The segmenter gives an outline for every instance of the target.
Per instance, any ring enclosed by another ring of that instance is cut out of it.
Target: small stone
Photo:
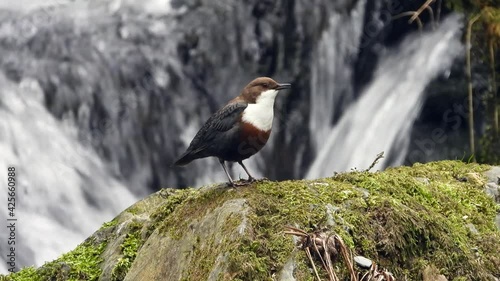
[[[334,213],[338,212],[340,209],[339,207],[335,207],[329,203],[325,206],[326,208],[327,220],[326,225],[332,227],[330,226],[335,226],[336,224],[334,217]]]
[[[328,183],[318,182],[315,182],[311,183],[311,185],[318,186],[329,186],[329,185]]]
[[[360,267],[365,269],[369,269],[372,265],[373,262],[369,259],[362,256],[355,256],[354,259],[355,263]]]
[[[361,192],[362,193],[362,197],[363,199],[367,199],[370,195],[370,193],[367,189],[359,187],[357,187],[353,188]]]
[[[500,204],[500,186],[495,183],[491,182],[486,184],[485,191],[487,195],[494,199],[497,204]]]
[[[475,224],[469,223],[466,226],[468,227],[471,233],[475,234],[479,234],[479,232],[475,226],[473,225]]]
[[[488,178],[488,182],[494,182],[492,183],[498,182],[496,183],[500,185],[500,166],[497,166],[493,167],[488,171],[484,173],[487,177]]]
[[[294,276],[293,276],[296,265],[294,260],[292,258],[288,260],[281,271],[279,280],[282,281],[294,281],[296,280]]]

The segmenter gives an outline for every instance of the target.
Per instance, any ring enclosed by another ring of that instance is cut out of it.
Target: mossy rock
[[[391,168],[381,172],[353,172],[337,174],[330,178],[276,182],[265,181],[238,188],[229,188],[223,185],[184,190],[164,189],[136,203],[95,233],[73,251],[39,268],[28,268],[2,278],[8,280],[295,280],[315,280],[310,264],[304,252],[295,246],[295,238],[284,234],[285,226],[294,226],[309,232],[323,228],[340,235],[353,254],[366,256],[394,274],[398,280],[422,280],[424,270],[429,268],[450,280],[494,280],[500,277],[500,232],[494,221],[500,217],[500,204],[493,199],[499,192],[497,179],[500,169],[495,170],[488,166],[451,161],[442,161],[426,164],[416,164],[412,167]],[[340,263],[334,268],[343,281],[348,275]],[[326,273],[320,269],[320,273],[326,281]]]

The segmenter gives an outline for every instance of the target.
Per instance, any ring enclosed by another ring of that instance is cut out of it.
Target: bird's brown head
[[[240,95],[237,99],[240,99],[248,103],[256,103],[257,98],[262,94],[270,93],[271,94],[277,91],[284,89],[290,88],[291,86],[290,84],[284,83],[281,84],[268,77],[259,77],[250,82],[242,91]]]

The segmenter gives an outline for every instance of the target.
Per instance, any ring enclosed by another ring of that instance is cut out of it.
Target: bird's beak
[[[278,84],[277,88],[275,89],[278,90],[279,90],[291,88],[291,84],[287,83],[281,83],[283,84]]]

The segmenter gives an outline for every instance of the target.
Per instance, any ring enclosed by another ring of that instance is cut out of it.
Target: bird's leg
[[[249,182],[254,182],[255,180],[256,179],[252,176],[250,174],[245,166],[242,161],[238,161],[238,165],[239,163],[243,168],[247,174],[249,178],[248,179]]]
[[[229,180],[230,187],[231,186],[235,186],[235,185],[230,175],[227,170],[227,168],[225,164],[225,161],[221,159],[219,159],[219,161],[223,168]]]

